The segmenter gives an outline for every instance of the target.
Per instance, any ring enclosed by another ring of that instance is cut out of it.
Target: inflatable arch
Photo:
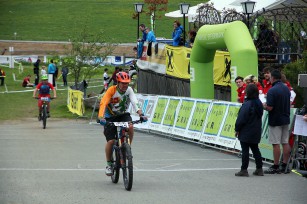
[[[200,28],[198,32],[192,49],[190,61],[190,68],[191,78],[190,82],[191,92],[191,97],[196,98],[214,99],[213,65],[214,56],[217,49],[223,49],[227,48],[230,54],[231,62],[231,101],[236,102],[237,98],[236,86],[234,79],[238,76],[244,77],[251,74],[258,76],[258,58],[257,51],[250,34],[245,24],[240,21],[236,21],[230,23],[214,25],[205,25]]]

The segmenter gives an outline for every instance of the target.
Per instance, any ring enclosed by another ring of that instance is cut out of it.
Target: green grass
[[[113,37],[116,43],[132,42],[136,42],[137,28],[137,19],[131,19],[134,12],[134,3],[143,1],[129,0],[60,0],[0,0],[0,39],[5,40],[11,40],[15,39],[14,33],[17,33],[16,40],[23,40],[46,41],[68,41],[73,33],[78,31],[82,25],[87,24],[92,33],[99,30],[103,30],[107,37]],[[163,13],[158,13],[163,17],[156,20],[156,36],[159,37],[171,38],[173,28],[172,23],[176,19],[165,17]],[[179,3],[184,2],[181,0],[169,0],[167,12],[179,9]],[[145,23],[148,27],[150,24],[150,17],[143,12],[140,16],[140,23]],[[193,0],[189,2],[191,6],[197,5],[206,1]]]
[[[33,75],[31,76],[31,82],[34,82],[33,65],[24,65],[24,71],[20,74],[17,67],[13,69],[1,67],[6,73],[6,77],[5,82],[6,86],[0,86],[0,105],[1,109],[0,120],[12,120],[26,118],[37,117],[38,113],[37,100],[33,99],[33,88],[25,88],[21,86],[22,79],[29,74]],[[51,101],[51,113],[52,117],[57,118],[70,118],[72,119],[78,116],[68,111],[67,104],[67,96],[68,92],[65,88],[61,86],[63,83],[61,77],[57,82],[58,84],[57,99]],[[103,75],[104,67],[102,67],[89,83],[89,87],[86,91],[87,95],[93,92],[94,93],[99,94],[102,89],[103,81],[102,77]],[[92,113],[92,109],[88,107],[85,111],[85,115],[89,119]],[[71,85],[73,84],[73,79],[69,74],[68,79],[68,84]],[[113,68],[109,67],[109,75],[113,72]],[[16,77],[16,81],[14,81],[13,76],[13,72]],[[97,87],[90,87],[92,86],[99,86]]]

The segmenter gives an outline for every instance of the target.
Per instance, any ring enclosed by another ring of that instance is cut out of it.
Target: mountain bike
[[[129,125],[132,124],[142,123],[144,121],[141,119],[139,120],[127,122],[107,122],[106,126],[114,126],[117,128],[117,132],[112,150],[112,158],[111,158],[113,173],[111,177],[112,182],[114,183],[118,183],[120,174],[120,168],[122,171],[125,189],[129,191],[132,189],[133,179],[133,158],[131,150],[129,135],[128,136]]]
[[[47,110],[48,102],[49,102],[53,99],[55,98],[47,97],[37,97],[35,98],[42,101],[42,112],[41,110],[39,117],[38,115],[38,119],[42,121],[43,129],[47,128],[46,127],[47,120],[48,116]]]

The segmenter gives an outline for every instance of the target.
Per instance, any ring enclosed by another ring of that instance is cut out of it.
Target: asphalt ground
[[[253,176],[252,172],[255,168],[255,162],[251,160],[249,171],[250,177],[235,177],[234,174],[240,169],[241,161],[236,155],[209,148],[202,148],[198,145],[181,141],[172,140],[167,137],[137,131],[132,146],[134,169],[134,181],[131,192],[126,191],[121,176],[118,184],[113,184],[104,171],[106,162],[104,155],[105,139],[102,132],[103,128],[99,125],[90,125],[86,120],[63,120],[50,118],[47,123],[47,129],[42,129],[41,124],[34,117],[21,121],[12,121],[0,122],[0,204],[73,204],[117,203],[161,203],[165,204],[174,203],[178,204],[193,203],[251,203],[307,203],[307,180],[293,173],[276,175],[266,175],[262,177]]]

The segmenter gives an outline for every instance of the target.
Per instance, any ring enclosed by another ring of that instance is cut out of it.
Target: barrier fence
[[[230,149],[240,151],[241,149],[240,143],[235,136],[235,123],[241,104],[232,102],[179,97],[156,95],[150,95],[136,94],[143,112],[148,118],[148,122],[139,124],[135,124],[135,128],[142,130],[171,136],[203,144],[214,146],[218,146],[219,148]],[[268,141],[268,112],[265,110],[262,118],[262,132],[259,147],[263,158],[267,160],[273,160],[273,155],[272,146]],[[83,92],[69,89],[68,100],[68,107],[70,111],[79,115],[84,115]],[[290,123],[289,128],[293,127],[294,117],[297,108],[291,108],[290,115]],[[128,110],[131,114],[132,120],[137,120],[139,117],[131,105]],[[289,135],[291,131],[289,130]]]
[[[211,145],[217,145],[222,148],[230,148],[239,151],[241,150],[240,144],[235,136],[235,124],[238,112],[242,104],[237,103],[222,101],[208,100],[178,97],[158,96],[137,94],[137,97],[145,114],[149,119],[147,123],[137,124],[134,127],[141,129],[155,132],[189,140],[195,142]],[[262,119],[262,132],[261,141],[259,145],[261,153],[263,158],[269,160],[273,160],[273,156],[272,145],[268,143],[268,114],[265,110]],[[293,119],[297,108],[291,108],[290,114],[291,123],[288,127],[292,127]],[[131,117],[136,120],[138,117],[135,110],[131,110],[133,106],[130,106]]]

